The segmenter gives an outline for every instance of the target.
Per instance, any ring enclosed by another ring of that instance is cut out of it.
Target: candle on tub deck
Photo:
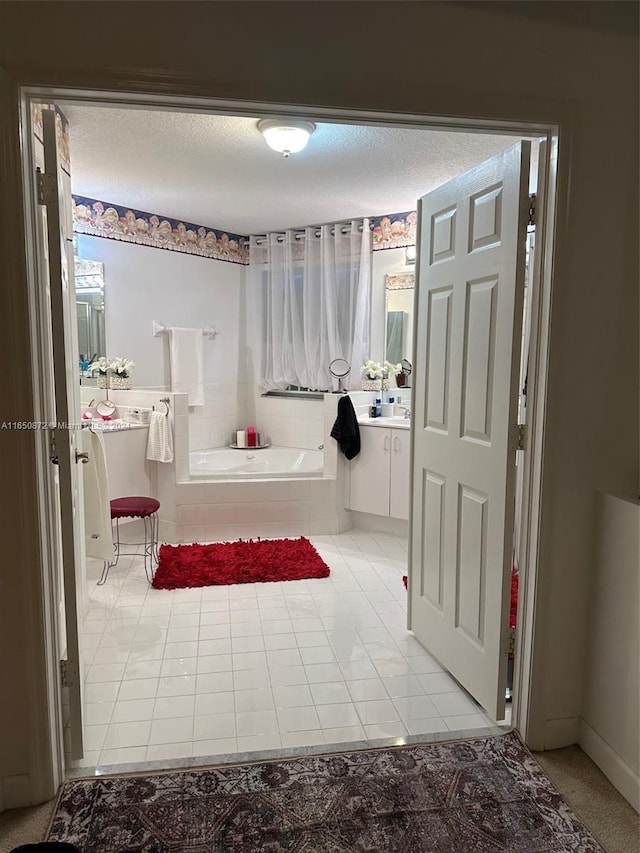
[[[248,426],[246,430],[246,438],[248,447],[256,447],[257,441],[256,431],[254,426]]]
[[[236,430],[236,445],[239,447],[246,447],[246,437],[245,430]]]

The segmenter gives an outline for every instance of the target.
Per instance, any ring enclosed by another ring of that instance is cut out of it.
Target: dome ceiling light
[[[303,150],[316,127],[313,122],[284,119],[266,119],[258,122],[257,126],[270,148],[282,154],[287,159],[291,153],[297,153]]]

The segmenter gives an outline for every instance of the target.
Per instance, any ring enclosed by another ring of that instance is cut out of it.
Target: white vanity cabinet
[[[408,520],[409,514],[410,470],[410,433],[408,429],[360,425],[361,451],[350,463],[349,509],[356,511]]]
[[[391,454],[389,504],[389,513],[390,517],[408,520],[409,516],[410,496],[410,430],[391,429]]]

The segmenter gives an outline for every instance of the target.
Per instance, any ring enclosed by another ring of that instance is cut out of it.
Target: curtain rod
[[[255,244],[260,245],[267,241],[267,235],[261,235],[255,238]],[[296,231],[294,234],[294,239],[297,240],[303,239],[306,235],[306,231]],[[284,240],[284,233],[278,234],[277,241],[282,243]],[[349,233],[351,229],[348,227],[341,228],[341,233],[345,234]],[[317,237],[321,236],[321,229],[314,230],[314,236]],[[335,227],[332,227],[330,231],[331,236],[335,236]],[[363,226],[359,225],[357,230],[362,232]],[[368,229],[373,230],[373,225],[371,222]]]

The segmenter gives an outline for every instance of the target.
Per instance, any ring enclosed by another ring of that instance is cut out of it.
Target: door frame
[[[524,456],[525,486],[521,511],[523,540],[514,680],[513,723],[531,749],[544,749],[545,717],[543,683],[544,628],[547,614],[546,599],[548,568],[542,536],[542,490],[544,468],[545,426],[552,293],[555,274],[554,257],[564,235],[556,233],[557,209],[567,210],[570,146],[564,142],[569,139],[570,116],[556,104],[547,106],[546,113],[566,116],[562,124],[563,169],[559,180],[559,122],[466,118],[440,114],[413,114],[226,99],[159,94],[147,81],[135,79],[117,83],[121,90],[108,90],[114,81],[108,81],[104,91],[42,85],[15,85],[12,93],[3,87],[2,97],[9,107],[8,115],[15,114],[13,95],[18,96],[20,141],[12,140],[22,161],[21,181],[11,189],[22,196],[24,213],[22,228],[25,256],[12,258],[13,265],[26,274],[29,308],[31,402],[34,412],[39,411],[44,373],[37,335],[39,312],[34,234],[35,180],[28,163],[31,101],[83,104],[236,115],[269,116],[274,114],[305,117],[311,114],[327,122],[363,124],[469,132],[501,133],[546,138],[548,150],[547,170],[539,170],[538,196],[544,198],[544,204],[539,206],[536,227],[536,248],[540,270],[538,295],[534,295],[531,318],[530,363],[535,380],[528,384],[529,431]],[[36,711],[34,724],[48,731],[47,749],[35,766],[40,768],[41,787],[55,791],[64,779],[64,752],[61,745],[59,665],[48,643],[42,670],[33,677],[45,682],[36,686],[48,699]],[[50,514],[42,467],[49,464],[42,446],[37,449],[37,510],[40,521],[42,559],[37,569],[41,592],[40,631],[51,639],[56,623],[52,543],[48,539]],[[513,115],[524,115],[521,100],[512,104]],[[189,90],[189,84],[179,80],[174,91]],[[9,180],[16,182],[16,175],[9,171]],[[535,105],[530,112],[538,112],[541,106]],[[18,254],[24,247],[20,245],[13,249]],[[16,323],[22,319],[18,308]]]

